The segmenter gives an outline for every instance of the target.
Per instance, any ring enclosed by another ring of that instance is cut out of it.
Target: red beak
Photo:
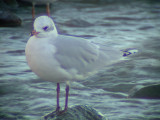
[[[40,33],[38,31],[37,33],[34,29],[31,33],[31,37],[32,36],[36,35],[35,36]]]

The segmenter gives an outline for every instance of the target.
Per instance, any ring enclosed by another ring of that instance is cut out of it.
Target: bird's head
[[[36,18],[34,22],[34,29],[31,34],[33,37],[35,35],[37,37],[44,37],[49,35],[50,34],[54,34],[56,37],[58,35],[57,30],[53,21],[50,17],[46,16],[41,16],[37,18]]]

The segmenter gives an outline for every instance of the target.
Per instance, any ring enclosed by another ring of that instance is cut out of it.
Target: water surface
[[[110,120],[154,120],[160,118],[160,100],[148,99],[127,99],[128,93],[135,85],[148,85],[155,84],[160,82],[160,41],[160,3],[152,3],[134,1],[129,3],[92,4],[88,3],[68,3],[58,2],[54,4],[51,10],[52,16],[58,28],[59,33],[77,36],[87,38],[92,41],[110,46],[116,49],[122,50],[130,48],[136,48],[139,52],[132,56],[128,57],[128,60],[116,63],[116,64],[108,66],[97,74],[85,80],[72,83],[70,91],[69,106],[80,104],[84,104],[92,106],[102,113]],[[0,119],[5,120],[30,120],[37,119],[56,108],[56,84],[54,83],[44,81],[40,79],[33,73],[31,71],[26,62],[25,57],[24,49],[30,33],[32,29],[32,23],[30,11],[32,7],[21,8],[16,14],[23,20],[22,26],[17,28],[0,28],[0,105]],[[60,98],[61,106],[64,106],[65,94],[65,84],[61,84],[61,96]],[[37,14],[39,15],[44,12],[45,8],[37,8]]]

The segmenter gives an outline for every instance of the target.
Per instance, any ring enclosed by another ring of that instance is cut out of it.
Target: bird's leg
[[[53,112],[46,115],[44,117],[45,120],[48,120],[48,118],[52,118],[58,114],[62,113],[60,111],[59,98],[60,89],[60,85],[61,84],[57,83],[57,90],[56,88],[57,92],[57,106],[56,111],[53,111]]]
[[[67,111],[68,107],[68,102],[69,90],[69,85],[66,85],[66,93],[65,102],[65,106],[64,110],[57,112],[57,114],[62,114]]]
[[[50,6],[49,5],[51,4],[47,3],[46,6],[47,15],[50,16]]]
[[[35,17],[35,4],[36,3],[32,2],[32,18],[34,21]]]
[[[57,105],[56,112],[59,112],[60,108],[59,101],[59,97],[60,89],[60,85],[61,84],[57,83],[57,90],[56,88],[57,92]]]
[[[66,85],[66,93],[65,106],[64,111],[66,111],[68,107],[68,102],[69,90],[69,85]]]
[[[53,112],[48,114],[49,115],[44,116],[44,119],[47,120],[50,116],[52,118],[57,115],[62,114],[67,110],[68,106],[68,102],[69,90],[69,85],[66,85],[66,96],[65,103],[65,107],[63,111],[60,111],[59,98],[60,89],[60,85],[61,84],[57,83],[57,90],[56,88],[57,92],[57,106],[56,111]]]

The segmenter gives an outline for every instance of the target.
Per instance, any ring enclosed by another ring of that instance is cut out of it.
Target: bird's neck
[[[50,38],[55,39],[58,35],[57,31],[51,31],[47,33],[40,33],[37,35],[35,36],[38,38],[47,38],[52,37]]]

